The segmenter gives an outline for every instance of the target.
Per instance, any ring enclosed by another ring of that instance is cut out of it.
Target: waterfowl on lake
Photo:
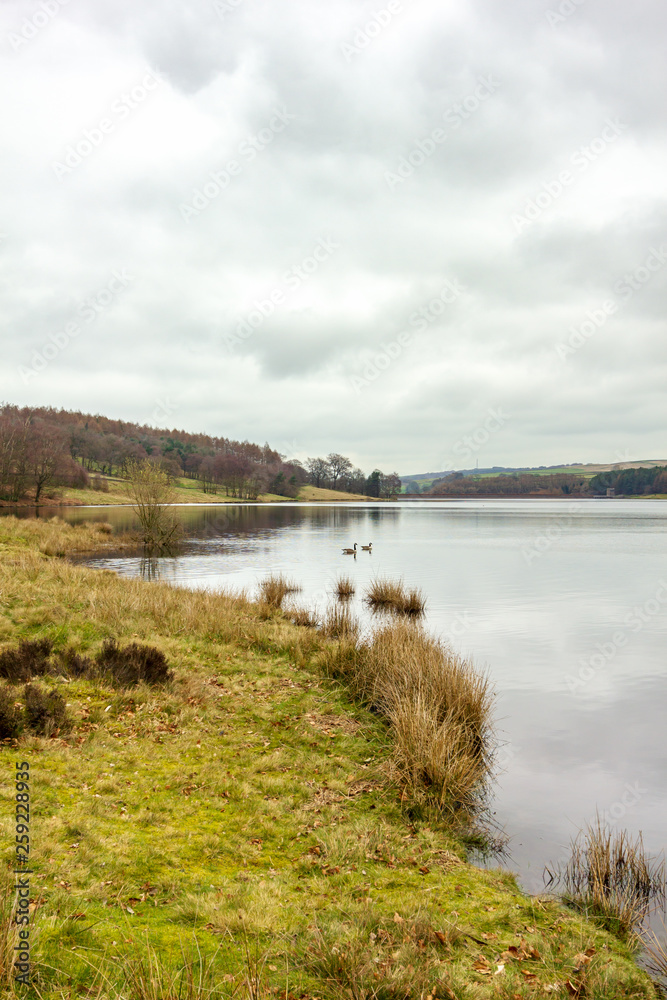
[[[355,554],[356,556],[357,543],[355,542],[353,548],[343,548],[342,550],[343,554]]]
[[[372,542],[365,546],[363,544],[360,548],[364,551],[371,551],[372,549]]]

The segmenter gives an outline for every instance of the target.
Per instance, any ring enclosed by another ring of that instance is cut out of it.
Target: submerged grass
[[[0,644],[14,649],[21,640],[49,640],[56,655],[68,648],[93,661],[112,635],[120,645],[147,643],[162,652],[174,675],[162,685],[114,686],[107,677],[54,675],[52,679],[72,718],[72,731],[56,736],[23,735],[0,746],[1,854],[8,892],[4,916],[15,903],[9,875],[14,863],[14,761],[31,763],[31,937],[34,984],[21,995],[49,1000],[90,996],[103,1000],[173,1000],[218,994],[243,1000],[347,997],[419,1000],[431,997],[475,998],[550,995],[565,998],[583,952],[595,950],[586,972],[588,997],[650,997],[653,989],[622,943],[555,901],[522,896],[511,874],[471,866],[444,810],[425,820],[409,810],[411,792],[386,776],[399,768],[391,712],[401,691],[424,693],[435,680],[401,680],[399,659],[422,657],[408,636],[381,677],[381,643],[374,654],[359,638],[327,639],[313,629],[296,628],[284,614],[229,595],[190,591],[79,567],[40,552],[47,534],[65,552],[74,536],[69,526],[54,540],[52,526],[0,520]],[[7,978],[15,926],[0,914],[0,977]],[[459,718],[474,731],[480,698],[455,698]],[[330,683],[321,672],[335,662],[351,686]]]
[[[426,605],[426,598],[419,587],[407,588],[402,580],[374,579],[366,590],[365,603],[374,611],[390,611],[400,615],[417,617],[424,613]]]
[[[550,884],[559,885],[566,900],[609,930],[625,939],[636,942],[638,928],[651,909],[665,902],[665,858],[648,856],[644,848],[641,832],[634,839],[626,830],[614,828],[598,817],[571,842],[569,861],[559,868],[547,869]]]
[[[348,599],[354,595],[356,591],[356,587],[352,579],[347,576],[339,576],[334,584],[334,592],[338,599],[343,600]]]

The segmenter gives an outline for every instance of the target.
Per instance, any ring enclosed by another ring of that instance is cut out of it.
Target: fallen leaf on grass
[[[485,975],[492,975],[492,970],[487,959],[480,955],[473,963],[473,969],[479,973]]]

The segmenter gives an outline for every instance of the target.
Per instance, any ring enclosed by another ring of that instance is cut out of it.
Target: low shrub
[[[46,638],[37,640],[22,640],[16,648],[5,649],[0,655],[0,677],[15,683],[30,681],[34,676],[41,676],[50,672],[52,668],[50,657],[52,650],[52,642]]]
[[[21,711],[15,706],[15,695],[11,686],[4,684],[0,688],[0,739],[5,739],[14,738],[19,735],[23,727],[23,720]]]
[[[173,677],[173,673],[169,668],[165,655],[158,648],[143,644],[133,643],[121,648],[114,638],[108,638],[104,643],[95,660],[95,666],[101,678],[115,684],[122,686],[135,686],[141,681],[153,686],[168,683]]]
[[[56,689],[47,690],[36,684],[27,684],[24,689],[26,723],[29,728],[38,735],[49,736],[67,729],[70,725],[70,720],[66,708],[65,700]]]

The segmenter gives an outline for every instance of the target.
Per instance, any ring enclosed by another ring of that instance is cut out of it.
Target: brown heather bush
[[[280,574],[272,574],[260,582],[259,587],[259,597],[260,601],[275,609],[280,609],[286,596],[291,594],[300,592],[302,588],[294,581],[287,578]]]
[[[8,684],[3,684],[0,688],[0,740],[9,739],[14,738],[20,734],[23,726],[23,721],[22,714],[15,704],[15,697],[14,690]]]
[[[105,641],[95,660],[95,666],[101,677],[113,684],[124,686],[134,686],[141,682],[151,685],[162,685],[174,678],[164,654],[155,647],[143,644],[133,643],[121,648],[115,639],[111,638]]]
[[[66,710],[65,700],[56,689],[46,690],[38,685],[27,684],[24,689],[26,723],[34,733],[47,737],[70,728],[71,721]]]
[[[14,683],[26,682],[35,676],[41,676],[52,671],[52,665],[50,659],[52,644],[47,638],[38,640],[22,640],[17,647],[4,650],[0,655],[0,677]]]
[[[165,656],[158,648],[145,644],[132,643],[121,648],[114,638],[106,639],[95,659],[79,654],[71,646],[55,654],[50,640],[23,640],[17,647],[6,649],[0,654],[0,677],[14,683],[27,682],[38,676],[57,673],[71,679],[85,677],[95,680],[101,679],[115,686],[134,686],[141,682],[151,685],[161,685],[170,681],[173,676]]]

